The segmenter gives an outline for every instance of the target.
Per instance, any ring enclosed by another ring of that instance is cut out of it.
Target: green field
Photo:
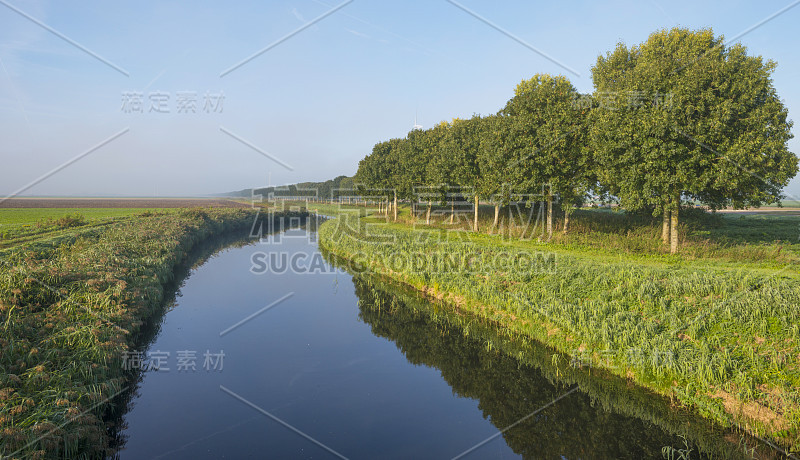
[[[463,311],[494,322],[516,337],[536,339],[581,362],[606,369],[672,398],[725,425],[733,425],[795,449],[800,446],[800,292],[798,217],[765,215],[697,216],[686,220],[680,255],[667,254],[659,243],[658,224],[605,211],[587,211],[576,217],[576,228],[592,228],[593,232],[579,230],[549,243],[461,231],[445,231],[443,223],[431,226],[390,223],[376,216],[359,219],[346,213],[320,227],[320,244],[335,254],[354,261],[353,266],[393,277]],[[535,264],[514,265],[519,260]],[[418,257],[416,266],[409,255]]]
[[[136,216],[159,214],[168,214],[177,212],[180,208],[155,208],[151,209],[141,208],[1,208],[0,213],[0,249],[11,247],[20,244],[47,238],[54,238],[75,233],[93,227],[102,227],[111,223],[129,219]]]
[[[32,225],[38,222],[57,219],[65,216],[79,214],[83,216],[90,221],[131,216],[141,214],[147,212],[173,212],[178,209],[172,208],[154,208],[150,209],[140,208],[2,208],[0,211],[0,230],[5,226],[28,225]]]
[[[792,199],[788,200],[782,200],[781,202],[781,206],[787,208],[795,208],[795,210],[797,210],[796,208],[800,208],[800,200],[795,199]],[[777,207],[777,205],[771,205],[771,207]]]

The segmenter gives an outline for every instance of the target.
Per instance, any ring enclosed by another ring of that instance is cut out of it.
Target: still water
[[[640,403],[638,398],[616,390],[613,381],[551,367],[544,347],[514,348],[492,333],[490,328],[449,321],[446,314],[429,314],[440,309],[401,287],[361,275],[352,275],[338,268],[319,252],[314,231],[295,229],[263,241],[223,248],[189,273],[151,340],[143,348],[155,368],[142,372],[123,419],[118,456],[123,459],[187,458],[457,458],[661,458],[663,447],[697,448],[676,433],[689,422],[659,402]],[[253,261],[272,253],[276,262],[286,256],[290,266],[282,270],[275,263],[267,273],[253,273]]]

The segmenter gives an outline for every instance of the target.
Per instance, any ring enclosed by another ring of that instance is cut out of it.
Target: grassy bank
[[[735,253],[750,254],[759,248],[728,244],[724,254],[704,253],[700,256],[669,256],[656,251],[615,249],[613,241],[609,245],[569,242],[538,243],[494,235],[445,232],[441,228],[387,223],[378,221],[342,217],[322,225],[319,242],[328,250],[374,272],[387,275],[463,310],[501,325],[511,336],[534,339],[572,357],[572,365],[601,367],[698,410],[704,416],[725,425],[732,425],[796,450],[800,447],[800,277],[790,255],[786,264],[754,257],[735,258]]]
[[[721,429],[710,421],[674,407],[669,398],[656,396],[641,387],[632,386],[627,379],[614,376],[597,368],[569,365],[570,358],[532,340],[512,335],[492,322],[452,309],[446,302],[432,301],[417,291],[381,276],[355,275],[353,279],[359,300],[360,318],[372,327],[373,333],[391,339],[411,362],[437,367],[458,395],[477,399],[490,421],[501,430],[514,424],[562,394],[569,388],[577,386],[585,395],[573,395],[559,403],[546,416],[549,423],[542,423],[537,419],[526,420],[522,425],[503,434],[507,443],[517,452],[535,458],[546,457],[554,451],[563,453],[568,458],[642,458],[658,456],[660,451],[687,450],[683,439],[693,451],[689,458],[695,458],[698,451],[703,453],[703,458],[773,458],[772,448],[744,434]],[[630,444],[608,442],[608,440],[634,435],[636,440]],[[346,267],[347,263],[329,255],[328,260]],[[651,428],[652,424],[672,436],[666,436]],[[582,428],[575,427],[574,420],[581,420]],[[681,458],[679,452],[672,458]]]
[[[173,279],[175,267],[183,262],[190,250],[211,237],[238,230],[245,237],[252,226],[255,213],[247,209],[187,209],[162,213],[141,215],[103,226],[79,225],[71,233],[53,238],[42,238],[6,249],[0,256],[0,326],[3,330],[0,342],[0,456],[35,458],[68,457],[98,458],[105,455],[109,440],[105,417],[111,409],[113,399],[126,391],[130,385],[122,365],[123,353],[135,345],[132,339],[145,321],[161,308],[165,286]]]

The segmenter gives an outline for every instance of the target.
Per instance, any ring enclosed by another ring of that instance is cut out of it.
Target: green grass
[[[382,218],[348,219],[343,215],[320,228],[320,244],[332,252],[454,304],[461,309],[502,325],[513,333],[536,340],[671,397],[718,422],[737,426],[796,449],[800,448],[800,274],[797,269],[796,218],[764,216],[713,217],[713,226],[700,215],[683,229],[684,241],[681,255],[666,254],[659,245],[657,224],[620,215],[587,212],[584,223],[576,222],[576,236],[569,235],[547,243],[466,232],[443,232],[440,226],[412,228],[406,224],[387,224]],[[522,269],[492,263],[498,255],[522,259],[538,252],[556,256],[554,271]],[[470,269],[442,270],[432,266],[416,267],[391,262],[409,254],[446,256],[460,267],[469,260],[473,264]],[[359,233],[368,222],[375,223],[368,238]],[[393,238],[391,243],[379,242],[381,235]],[[591,227],[595,233],[580,231],[582,226]]]
[[[588,437],[582,431],[578,440],[563,437],[564,430],[560,423],[542,424],[535,421],[505,434],[506,441],[518,453],[524,452],[536,458],[558,451],[570,458],[584,457],[588,451],[598,458],[619,457],[618,446],[608,442],[607,421],[614,423],[616,413],[647,422],[687,440],[704,454],[702,458],[752,458],[750,449],[755,449],[755,458],[773,458],[773,448],[742,433],[722,429],[708,420],[683,410],[677,410],[668,398],[657,397],[643,388],[630,385],[627,379],[616,377],[602,370],[573,363],[571,358],[489,321],[455,310],[448,302],[438,301],[433,303],[423,295],[383,276],[355,275],[353,279],[359,300],[360,318],[372,327],[373,334],[390,338],[411,361],[437,367],[456,393],[476,399],[489,420],[500,429],[510,426],[554,398],[547,390],[553,386],[564,389],[576,385],[591,398],[593,406],[602,407],[603,421],[590,421],[582,407],[564,408],[563,404],[575,404],[579,399],[563,400],[556,411],[577,412],[586,422],[584,428],[599,431]],[[348,262],[326,253],[328,261],[346,267]],[[587,438],[598,442],[587,450]],[[656,453],[661,446],[657,444],[650,449]],[[577,449],[571,456],[568,452],[573,447]],[[532,368],[539,372],[528,372]]]
[[[68,236],[93,227],[100,228],[113,223],[137,217],[157,214],[162,215],[172,214],[180,210],[176,208],[167,209],[155,208],[151,209],[135,208],[9,208],[0,210],[0,249],[6,248],[47,238],[51,239],[64,236]]]
[[[800,208],[800,200],[792,199],[788,199],[790,200],[782,200],[781,205],[783,206],[781,207],[792,208]],[[775,205],[769,205],[769,207],[778,207],[777,204],[773,204]]]
[[[0,230],[2,226],[13,225],[22,225],[26,224],[31,225],[41,221],[52,220],[71,215],[80,214],[90,221],[113,218],[133,216],[149,212],[177,212],[179,208],[155,208],[151,209],[137,208],[0,208]]]
[[[754,262],[762,265],[776,267],[800,262],[800,215],[777,215],[769,213],[742,215],[738,214],[706,213],[698,209],[683,209],[681,213],[681,223],[679,227],[681,257],[685,259],[730,262],[737,264]],[[564,250],[575,249],[582,252],[610,255],[624,254],[659,259],[668,254],[668,248],[660,240],[661,224],[658,218],[605,209],[580,209],[572,214],[568,234],[562,234],[562,214],[556,213],[553,238],[548,241]],[[509,225],[508,209],[503,209],[498,228],[493,228],[494,207],[483,204],[480,208],[479,223],[480,233],[506,237],[510,242],[522,238],[536,240],[547,240],[540,225],[519,226],[519,219]],[[473,234],[471,214],[450,225],[448,208],[439,208],[443,215],[434,217],[430,225],[425,225],[424,209],[414,218],[408,205],[399,208],[398,222],[419,228],[438,229],[446,231],[461,230]],[[314,205],[327,214],[336,215],[350,209],[369,213],[376,222],[386,221],[385,216],[377,215],[375,208],[351,208],[332,205]]]
[[[191,249],[210,237],[238,229],[244,232],[250,229],[254,215],[249,209],[182,209],[166,214],[132,217],[100,227],[81,225],[69,228],[73,233],[17,245],[0,254],[0,408],[0,456],[43,458],[98,458],[108,454],[108,431],[103,419],[116,397],[131,384],[121,365],[124,351],[131,349],[136,334],[144,322],[161,308],[165,285],[173,279],[175,267],[182,263]]]
[[[390,245],[354,238],[341,224],[345,217],[323,224],[320,243],[335,253],[350,258],[503,327],[512,338],[536,340],[656,390],[700,411],[712,420],[743,427],[797,449],[800,420],[800,312],[800,277],[797,266],[799,217],[764,215],[690,216],[683,225],[681,255],[669,255],[659,243],[657,221],[608,211],[582,211],[574,215],[572,231],[547,243],[509,238],[515,231],[485,233],[449,232],[445,221],[413,231],[407,224],[388,224],[380,215],[350,222],[356,230],[369,221],[397,240]],[[143,321],[159,308],[164,285],[172,278],[174,267],[200,240],[252,222],[249,210],[42,209],[22,210],[0,210],[0,259],[0,328],[0,453],[7,454],[20,448],[32,456],[102,456],[108,439],[102,420],[107,398],[125,386],[118,359]],[[392,254],[437,253],[462,261],[477,253],[486,260],[498,254],[524,255],[539,252],[556,254],[557,265],[553,273],[491,269],[488,265],[461,272],[407,269],[390,272],[385,262]],[[313,204],[323,214],[340,215],[374,209]],[[662,353],[673,358],[662,363],[641,362],[630,350]],[[492,208],[484,206],[481,228],[490,229]],[[759,405],[774,417],[747,416]],[[400,220],[412,222],[408,208],[403,207]],[[736,403],[747,409],[739,414]]]

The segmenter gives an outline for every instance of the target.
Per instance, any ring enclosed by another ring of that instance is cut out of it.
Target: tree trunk
[[[398,213],[397,206],[397,196],[395,191],[394,196],[394,207],[393,205],[394,221],[398,220],[397,219],[397,211]]]
[[[553,197],[549,194],[547,197],[547,227],[548,239],[552,238],[553,228]]]
[[[429,200],[426,215],[426,225],[430,225],[431,208],[432,206],[431,202]]]
[[[676,202],[676,208],[671,211],[670,240],[670,253],[675,254],[678,250],[678,215],[679,199]]]
[[[663,244],[666,245],[670,243],[670,211],[665,204],[663,211],[662,218],[662,229],[661,236]]]
[[[498,226],[499,220],[500,206],[499,204],[495,204],[495,211],[494,215],[493,228],[497,228]]]
[[[474,230],[476,233],[479,229],[478,221],[479,209],[479,199],[477,195],[477,193],[474,198]]]
[[[567,234],[568,230],[569,221],[570,213],[565,210],[564,213],[564,222],[562,234]]]
[[[451,225],[454,224],[454,218],[455,214],[454,209],[454,205],[455,204],[451,203],[451,211],[450,220],[449,222]]]

